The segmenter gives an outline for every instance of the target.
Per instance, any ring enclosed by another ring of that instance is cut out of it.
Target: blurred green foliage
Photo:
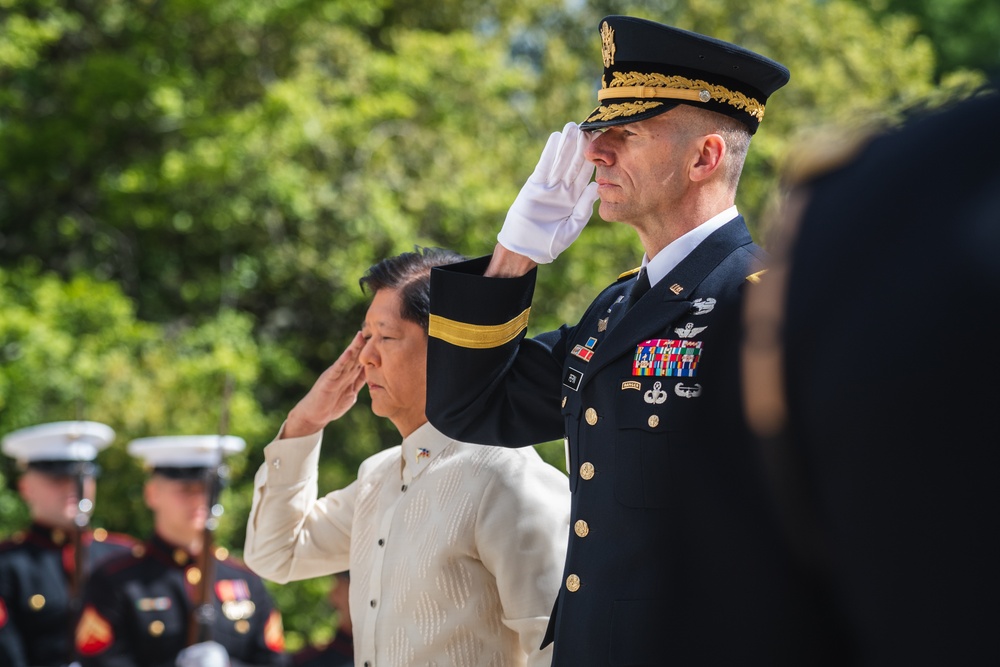
[[[934,43],[938,58],[936,70],[941,75],[958,68],[972,68],[1000,76],[1000,4],[992,0],[875,0],[871,6],[880,16],[893,15],[909,15],[915,19],[920,33],[927,36]]]
[[[113,425],[119,440],[104,452],[95,523],[141,536],[150,531],[150,519],[139,494],[144,474],[124,452],[124,442],[145,435],[215,432],[219,428],[226,378],[235,384],[227,408],[229,431],[248,440],[248,451],[235,458],[218,540],[240,554],[254,470],[287,411],[354,335],[367,306],[356,280],[373,261],[421,245],[445,245],[474,256],[490,252],[503,214],[532,168],[546,137],[569,120],[581,121],[595,105],[601,67],[596,26],[604,14],[627,12],[737,42],[781,61],[792,70],[791,83],[772,98],[762,130],[755,137],[737,203],[759,236],[784,160],[810,148],[810,132],[829,123],[850,126],[893,119],[906,108],[970,91],[995,56],[998,30],[987,2],[951,0],[946,23],[931,14],[931,3],[777,0],[766,4],[736,0],[601,2],[597,1],[355,0],[0,0],[0,427],[1,432],[44,421],[87,417]],[[541,268],[531,332],[575,320],[598,290],[642,258],[631,230],[596,219],[557,263]],[[320,473],[323,490],[348,484],[362,459],[399,440],[391,425],[370,415],[364,391],[357,407],[327,430]],[[323,602],[330,582],[316,580],[271,587],[284,614],[289,648],[328,638],[334,626]],[[0,490],[0,537],[22,526],[25,516],[15,493]],[[993,37],[966,60],[960,47],[965,30]],[[539,445],[545,458],[562,469],[562,443]]]

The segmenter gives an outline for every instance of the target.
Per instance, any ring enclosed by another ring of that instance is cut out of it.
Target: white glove
[[[528,257],[539,264],[550,263],[576,240],[593,213],[593,205],[598,197],[598,185],[591,182],[595,166],[587,161],[584,154],[591,140],[574,122],[565,125],[561,133],[551,133],[534,171],[520,191],[509,210],[502,228],[497,238],[501,245],[511,251]]]
[[[175,662],[176,667],[230,667],[230,660],[225,647],[215,641],[208,641],[187,646],[177,656]]]

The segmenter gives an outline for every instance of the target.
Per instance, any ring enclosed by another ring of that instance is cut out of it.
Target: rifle
[[[76,462],[73,472],[76,487],[77,509],[74,519],[74,528],[71,532],[71,541],[74,557],[74,564],[69,583],[69,605],[70,659],[73,658],[76,622],[82,610],[82,599],[87,577],[89,573],[89,545],[84,538],[94,506],[92,501],[85,496],[85,483],[87,478],[95,474],[95,465],[87,461]]]
[[[203,532],[202,547],[196,559],[196,565],[201,573],[201,578],[195,585],[192,608],[188,625],[187,646],[212,640],[216,613],[213,595],[213,589],[215,580],[214,533],[223,512],[219,499],[223,480],[228,474],[224,462],[224,450],[222,444],[228,429],[229,411],[228,407],[232,391],[232,376],[227,374],[224,385],[218,442],[219,463],[214,468],[209,468],[206,474],[207,502],[208,511]]]

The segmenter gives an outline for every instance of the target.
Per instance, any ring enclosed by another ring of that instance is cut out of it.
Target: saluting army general
[[[18,491],[28,507],[32,522],[29,528],[0,544],[0,665],[7,667],[45,667],[69,664],[73,654],[72,633],[78,613],[83,581],[96,564],[113,554],[126,553],[137,542],[128,536],[89,529],[89,516],[93,509],[96,491],[96,455],[114,440],[114,431],[108,425],[87,421],[69,421],[30,426],[4,436],[2,447],[4,454],[14,458],[21,471],[17,483]]]
[[[143,438],[130,442],[128,452],[141,459],[151,471],[142,493],[154,517],[154,535],[133,554],[108,560],[91,576],[85,592],[82,615],[76,630],[76,647],[82,667],[239,667],[243,665],[285,665],[282,620],[260,578],[229,556],[224,548],[216,548],[209,563],[198,560],[204,545],[212,478],[222,461],[223,455],[244,449],[244,440],[233,436],[204,435]],[[209,614],[192,617],[199,586],[205,587],[208,576]]]
[[[570,123],[549,138],[537,167],[511,207],[491,257],[435,269],[432,275],[427,414],[433,425],[453,438],[518,447],[566,436],[572,501],[571,530],[562,584],[545,641],[555,641],[553,665],[741,665],[818,664],[808,652],[822,645],[800,631],[808,611],[796,596],[739,402],[738,319],[744,294],[764,267],[764,253],[755,245],[735,205],[736,189],[750,141],[764,116],[766,99],[790,78],[784,66],[733,44],[636,18],[612,16],[601,22],[604,71],[598,106],[580,126]],[[550,262],[575,240],[589,219],[599,196],[601,217],[633,227],[644,249],[641,271],[624,274],[599,295],[576,325],[525,339],[537,264]]]

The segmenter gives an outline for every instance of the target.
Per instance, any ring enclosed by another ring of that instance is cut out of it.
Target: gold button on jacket
[[[574,592],[578,591],[581,585],[581,580],[576,574],[572,574],[567,577],[566,583],[566,587],[570,592]]]
[[[574,530],[577,536],[582,537],[580,538],[586,537],[589,533],[589,526],[587,522],[583,520],[577,520],[574,526]]]

